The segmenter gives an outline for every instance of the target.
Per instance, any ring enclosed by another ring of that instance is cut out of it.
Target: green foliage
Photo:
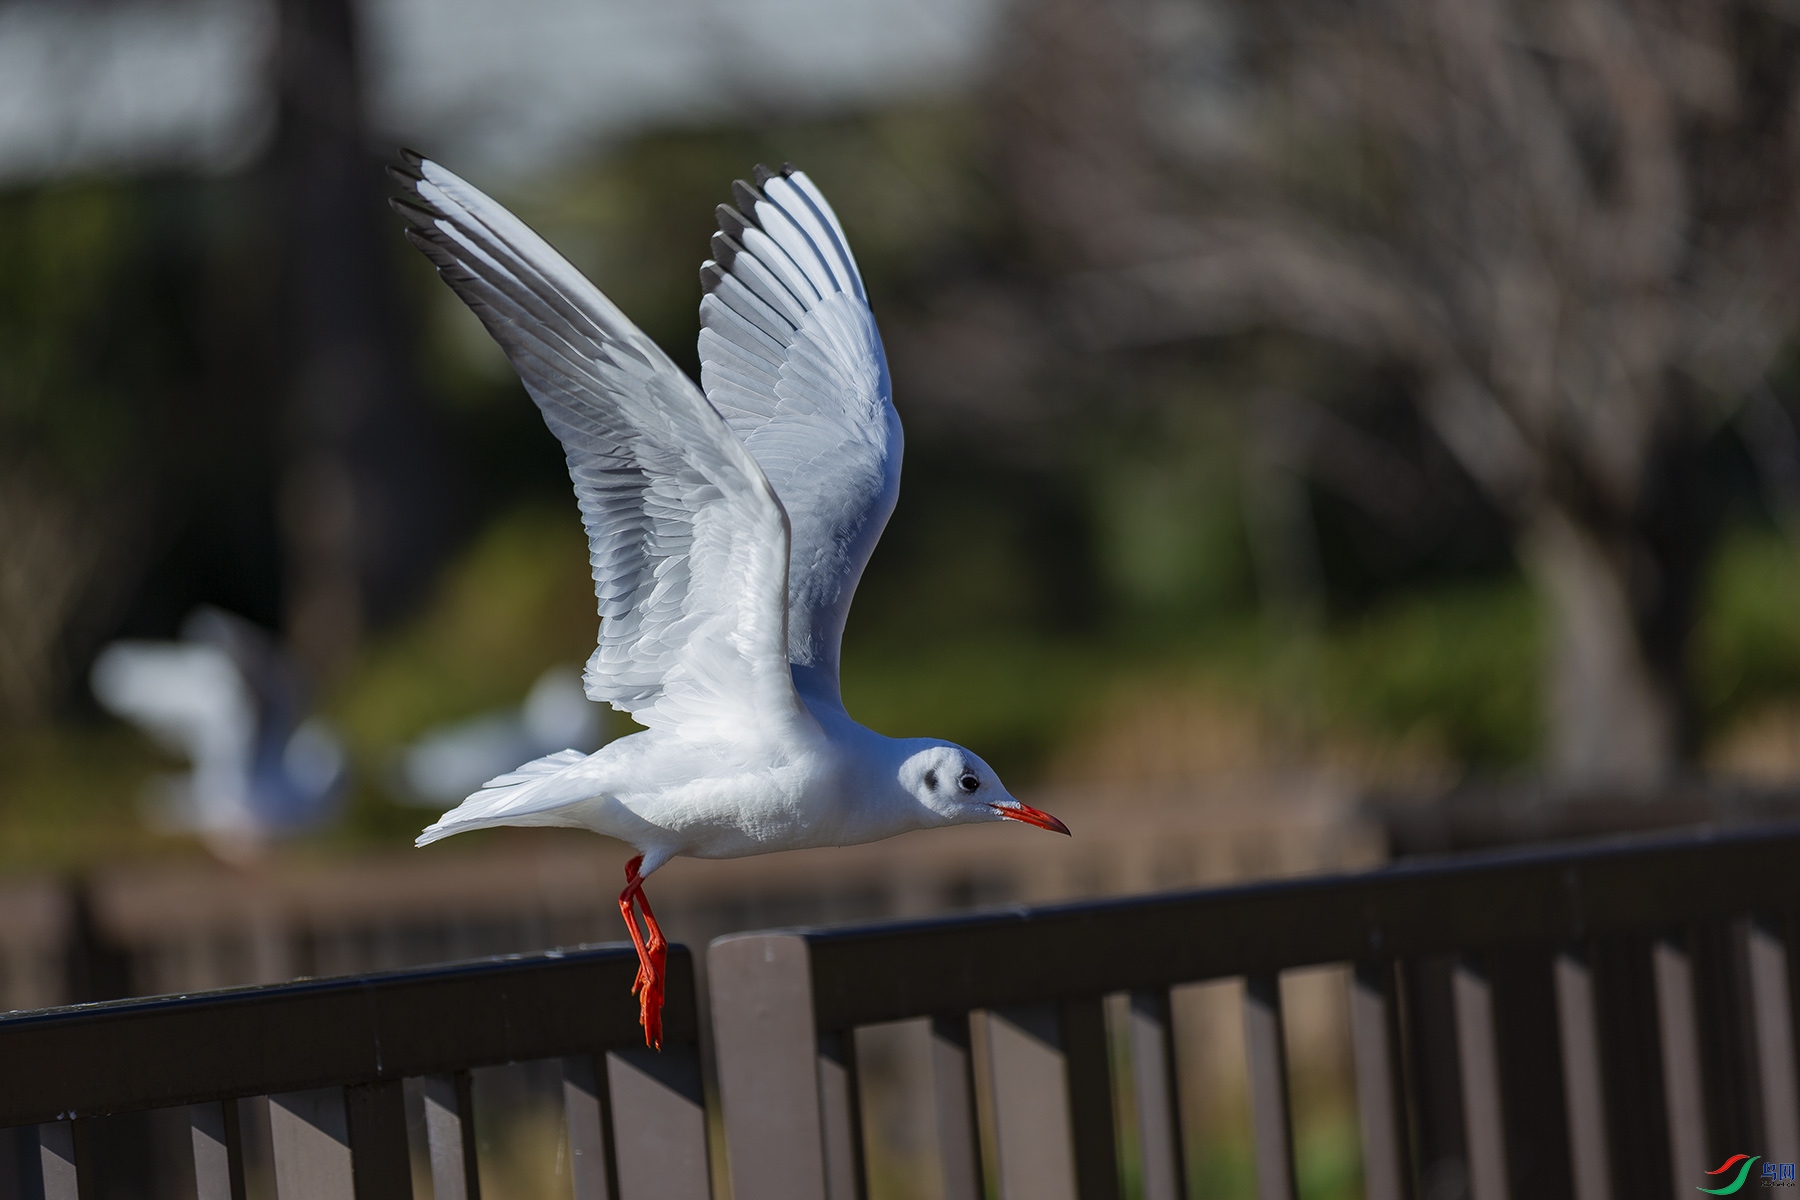
[[[1096,553],[1117,623],[1139,635],[1148,628],[1159,634],[1249,612],[1254,602],[1249,551],[1245,536],[1237,453],[1240,440],[1231,409],[1212,395],[1200,380],[1183,380],[1185,395],[1167,401],[1150,430],[1125,435],[1113,449],[1092,455],[1087,463],[1088,502],[1094,512]]]
[[[97,374],[93,347],[108,319],[118,274],[133,233],[129,199],[117,189],[92,184],[15,194],[0,201],[0,329],[0,419],[14,445],[48,455],[61,469],[84,473],[84,466],[127,431],[130,394]]]
[[[194,281],[180,264],[187,262],[180,230],[169,227],[156,185],[81,180],[0,196],[0,429],[12,454],[30,454],[39,466],[52,468],[62,482],[80,489],[101,485],[122,462],[145,451],[144,434],[155,432],[156,411],[172,390],[192,383],[194,356],[188,308]]]
[[[1800,695],[1800,550],[1774,530],[1754,527],[1736,530],[1725,539],[1713,564],[1703,615],[1694,646],[1698,698],[1708,731],[1717,732],[1741,716],[1776,699]]]
[[[359,752],[372,757],[391,751],[429,727],[489,709],[517,704],[541,671],[556,664],[580,665],[592,650],[598,625],[583,533],[571,501],[566,514],[532,508],[505,515],[491,524],[447,572],[424,610],[403,628],[373,644],[331,707],[331,715],[344,724]]]
[[[1542,721],[1539,683],[1541,618],[1536,596],[1517,578],[1476,585],[1456,585],[1398,599],[1336,627],[1325,640],[1322,654],[1329,723],[1398,738],[1424,737],[1442,747],[1453,760],[1473,766],[1513,765],[1530,761],[1538,742]]]
[[[993,632],[988,636],[925,640],[907,649],[896,644],[870,649],[848,648],[843,665],[843,690],[846,707],[861,721],[890,736],[939,736],[971,747],[1010,781],[1031,781],[1057,744],[1091,709],[1099,692],[1128,668],[1129,661],[1102,643]]]

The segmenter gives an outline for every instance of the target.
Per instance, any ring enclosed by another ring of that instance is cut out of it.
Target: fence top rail
[[[791,931],[808,942],[816,1021],[823,1030],[977,1008],[1044,1001],[1361,959],[1389,959],[1521,943],[1566,944],[1602,933],[1657,929],[1736,913],[1788,911],[1800,903],[1800,821],[1633,836],[1552,848],[1518,849],[1411,860],[1356,874],[1314,877],[1105,901],[1003,910],[948,918]]]
[[[364,975],[32,1011],[0,1017],[0,1126],[379,1080],[642,1044],[637,1001],[629,992],[638,967],[634,948],[623,943]],[[664,1037],[670,1042],[694,1041],[699,1035],[692,958],[685,946],[670,946]]]

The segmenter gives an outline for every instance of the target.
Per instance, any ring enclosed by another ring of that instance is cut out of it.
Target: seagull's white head
[[[933,743],[903,759],[897,776],[902,787],[943,824],[962,824],[1004,820],[1014,820],[1067,835],[1071,832],[1059,819],[1011,797],[990,766],[968,750],[950,743]]]

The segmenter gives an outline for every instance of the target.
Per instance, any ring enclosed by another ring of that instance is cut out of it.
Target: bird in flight
[[[414,241],[502,347],[563,448],[588,539],[601,626],[583,678],[588,696],[629,713],[644,729],[589,754],[561,750],[493,779],[421,833],[419,846],[463,831],[504,825],[586,827],[635,847],[618,904],[640,959],[634,990],[647,1043],[659,1047],[667,945],[643,890],[645,879],[676,855],[715,859],[873,841],[920,828],[1012,820],[1067,834],[1061,821],[1012,797],[989,766],[969,750],[937,738],[889,739],[853,721],[839,696],[839,646],[854,589],[897,499],[903,438],[881,340],[844,230],[816,185],[790,166],[735,183],[702,270],[699,388],[591,282],[510,211],[438,164],[407,151],[392,172],[407,193],[393,201]]]

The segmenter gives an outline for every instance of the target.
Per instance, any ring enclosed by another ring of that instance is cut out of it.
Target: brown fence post
[[[1410,1160],[1406,1144],[1406,1117],[1401,1090],[1401,1074],[1393,965],[1387,962],[1367,959],[1356,964],[1350,991],[1350,1027],[1363,1150],[1366,1200],[1406,1200],[1410,1194]]]
[[[840,1200],[828,1194],[809,953],[804,936],[788,933],[732,935],[713,942],[708,952],[709,984],[719,1082],[733,1195],[739,1200]]]
[[[411,1167],[402,1080],[395,1078],[350,1085],[343,1090],[356,1200],[381,1200],[409,1196],[412,1188]]]
[[[40,1124],[35,1127],[43,1200],[91,1200],[94,1189],[85,1122],[67,1119]]]
[[[471,1097],[471,1078],[467,1070],[452,1074],[424,1076],[419,1080],[424,1110],[428,1153],[435,1200],[480,1200]]]
[[[1243,1014],[1259,1200],[1295,1200],[1296,1193],[1284,1032],[1278,975],[1262,974],[1244,978]]]
[[[1470,1194],[1473,1200],[1507,1200],[1510,1194],[1492,989],[1484,966],[1464,959],[1453,968],[1452,985],[1458,1059],[1466,1129]]]
[[[1670,1165],[1678,1186],[1701,1177],[1709,1169],[1701,1055],[1698,1034],[1692,956],[1685,942],[1666,937],[1657,939],[1651,951],[1670,1148]]]
[[[189,1105],[188,1110],[197,1200],[245,1200],[246,1190],[237,1100]]]
[[[993,1111],[1000,1200],[1075,1200],[1078,1195],[1076,1155],[1072,1128],[1066,1045],[1054,1005],[1040,1005],[993,1011],[988,1014],[986,1042]]]
[[[968,1013],[933,1015],[930,1025],[931,1069],[940,1172],[944,1200],[980,1200],[983,1193],[975,1103],[973,1065]]]
[[[325,1088],[269,1096],[270,1132],[278,1200],[356,1200],[343,1088]]]
[[[572,1200],[615,1200],[617,1189],[616,1171],[607,1144],[610,1137],[611,1106],[605,1083],[605,1072],[597,1068],[594,1054],[566,1056],[562,1059],[565,1124],[570,1154]]]
[[[608,1052],[605,1057],[607,1091],[610,1099],[620,1200],[710,1200],[711,1193],[698,1045],[668,1041],[660,1051],[638,1046]]]
[[[1757,1080],[1761,1093],[1764,1139],[1769,1159],[1780,1162],[1800,1162],[1800,1090],[1796,1086],[1796,1063],[1792,997],[1790,991],[1790,948],[1774,922],[1753,918],[1748,933],[1749,970],[1757,1057]]]
[[[1612,1200],[1612,1183],[1602,1065],[1592,971],[1585,953],[1571,948],[1556,955],[1554,976],[1575,1200]]]
[[[1175,1053],[1169,995],[1166,988],[1133,992],[1129,1001],[1129,1040],[1144,1200],[1180,1200],[1186,1189]]]

